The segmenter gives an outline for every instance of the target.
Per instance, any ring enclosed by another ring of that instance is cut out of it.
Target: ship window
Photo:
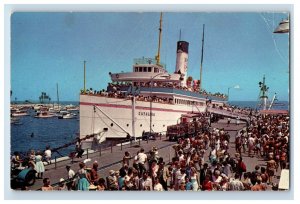
[[[154,68],[154,72],[157,73],[159,72],[158,68]]]
[[[147,67],[143,67],[143,72],[147,72]]]
[[[113,127],[113,123],[111,123],[111,127]]]
[[[151,72],[152,71],[152,67],[148,67],[148,72]]]
[[[154,128],[154,123],[153,126]]]
[[[162,126],[165,127],[165,125]]]
[[[141,67],[139,67],[139,72],[143,72],[143,68]]]
[[[129,124],[127,124],[127,127],[129,127]]]
[[[142,127],[142,124],[140,124],[140,127]]]

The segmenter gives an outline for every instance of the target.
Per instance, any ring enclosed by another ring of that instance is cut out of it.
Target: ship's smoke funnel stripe
[[[189,43],[185,41],[178,41],[177,44],[177,53],[182,52],[184,52],[188,54],[188,51]]]
[[[175,73],[179,73],[183,75],[183,79],[181,82],[181,86],[186,86],[187,73],[188,67],[188,51],[189,43],[185,41],[178,41],[177,44],[177,53],[176,64],[176,68]]]

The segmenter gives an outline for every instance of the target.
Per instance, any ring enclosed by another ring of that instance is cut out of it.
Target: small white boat
[[[13,113],[12,114],[13,117],[27,116],[30,115],[26,112],[28,111],[23,111],[17,110]]]
[[[67,111],[78,111],[79,109],[79,107],[71,104],[70,105],[66,105],[65,107]]]
[[[68,112],[69,111],[60,111],[60,114],[58,115],[58,119],[71,119],[75,118],[76,114]]]
[[[63,119],[72,119],[76,117],[72,114],[70,113],[69,113],[65,115],[64,114]]]
[[[33,117],[37,118],[50,118],[56,116],[54,114],[50,113],[47,111],[42,111],[38,112],[36,116]]]

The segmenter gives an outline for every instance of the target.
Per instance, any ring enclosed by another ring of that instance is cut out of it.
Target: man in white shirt
[[[244,186],[242,182],[239,179],[240,175],[239,174],[235,174],[235,179],[233,179],[233,180],[229,182],[228,187],[228,191],[242,191],[244,190]]]
[[[50,147],[51,146],[47,146],[45,152],[44,153],[45,159],[48,164],[51,164],[51,160],[52,154]]]
[[[248,139],[248,150],[249,150],[248,154],[249,158],[251,156],[252,158],[252,152],[254,148],[255,142],[255,140],[252,134],[251,133]]]
[[[145,164],[147,161],[147,156],[144,152],[144,151],[143,147],[140,151],[141,152],[137,155],[139,168],[140,172],[139,171],[140,175],[144,175],[142,174],[146,171]]]
[[[67,165],[66,168],[68,173],[68,177],[67,177],[69,181],[69,182],[66,183],[66,184],[68,188],[68,190],[72,190],[76,181],[75,177],[74,179],[75,174],[76,173],[72,170],[70,165]]]
[[[148,172],[144,172],[142,177],[139,182],[139,189],[143,191],[152,191],[153,189],[152,180],[148,174]]]
[[[160,182],[159,183],[159,179],[157,176],[155,179],[155,182],[153,190],[156,191],[164,191],[164,190]]]

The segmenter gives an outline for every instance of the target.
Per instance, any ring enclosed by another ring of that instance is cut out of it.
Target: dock
[[[70,165],[72,170],[73,169],[76,173],[79,168],[79,162],[82,162],[87,159],[86,166],[91,167],[93,162],[96,161],[99,163],[98,173],[100,177],[105,178],[109,175],[109,170],[119,170],[122,166],[122,161],[125,151],[130,152],[131,156],[134,157],[140,148],[144,148],[147,154],[152,148],[154,146],[158,149],[158,153],[164,160],[167,165],[175,154],[174,149],[171,147],[177,142],[172,142],[168,140],[169,139],[164,136],[160,138],[156,140],[148,140],[150,141],[139,140],[135,143],[129,143],[122,145],[115,146],[98,151],[94,152],[85,152],[82,158],[79,159],[77,158],[73,160],[70,158],[56,159],[56,163],[53,159],[51,164],[45,166],[44,178],[49,178],[54,189],[57,187],[61,178],[67,179],[67,174],[66,165]],[[228,125],[225,119],[220,121],[217,123],[212,123],[212,128],[222,128],[230,134],[230,141],[229,148],[228,152],[233,156],[235,152],[235,137],[238,131],[246,127],[245,123],[238,124],[232,124]],[[253,157],[248,157],[247,154],[242,153],[243,159],[247,166],[247,171],[253,171],[256,165],[265,166],[266,161]],[[35,191],[40,190],[43,184],[42,179],[37,179],[34,185],[28,187],[28,190]],[[206,151],[205,162],[208,162],[209,151]],[[133,159],[131,158],[129,166],[132,166]],[[276,172],[277,177],[279,180],[280,172]]]

